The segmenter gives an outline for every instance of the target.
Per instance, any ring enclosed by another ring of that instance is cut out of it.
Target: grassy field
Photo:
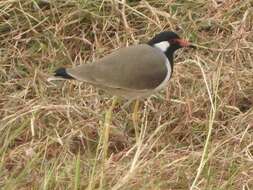
[[[140,190],[222,190],[253,189],[253,0],[127,0],[43,0],[0,0],[0,189],[7,190],[41,189],[46,190],[61,189]],[[46,81],[56,68],[63,66],[69,67],[98,59],[118,48],[145,42],[156,34],[165,30],[175,31],[183,38],[188,39],[198,45],[198,49],[178,51],[175,58],[175,69],[168,88],[142,102],[140,107],[138,129],[134,131],[133,122],[131,117],[133,106],[122,106],[128,101],[120,99],[112,113],[112,123],[108,122],[109,110],[112,103],[111,96],[87,84],[71,81],[60,81],[55,85]]]

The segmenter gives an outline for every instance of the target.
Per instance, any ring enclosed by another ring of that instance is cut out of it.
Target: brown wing
[[[153,89],[159,85],[165,78],[167,74],[167,68],[165,64],[166,56],[159,50],[148,45],[143,44],[120,49],[116,51],[93,63],[88,64],[84,64],[74,68],[67,69],[68,74],[79,80],[94,84],[101,86],[116,88],[132,89],[136,90]]]

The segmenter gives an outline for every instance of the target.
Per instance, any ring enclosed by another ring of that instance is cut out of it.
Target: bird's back
[[[165,62],[167,58],[161,51],[155,48],[145,44],[140,45],[132,46],[125,48],[120,49],[104,57],[93,63],[85,64],[72,68],[67,69],[68,74],[80,81],[84,81],[92,84],[106,87],[115,88],[137,90],[144,90],[153,89],[158,86],[164,80],[166,76],[168,71]]]

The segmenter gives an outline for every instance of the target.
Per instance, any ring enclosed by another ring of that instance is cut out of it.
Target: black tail
[[[75,79],[67,73],[65,68],[60,68],[55,71],[55,75],[53,76],[57,77],[61,77],[65,79]]]

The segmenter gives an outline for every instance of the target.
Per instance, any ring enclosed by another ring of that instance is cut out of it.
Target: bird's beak
[[[186,40],[182,39],[177,39],[177,43],[182,47],[196,48],[197,47],[193,45],[193,44]]]

